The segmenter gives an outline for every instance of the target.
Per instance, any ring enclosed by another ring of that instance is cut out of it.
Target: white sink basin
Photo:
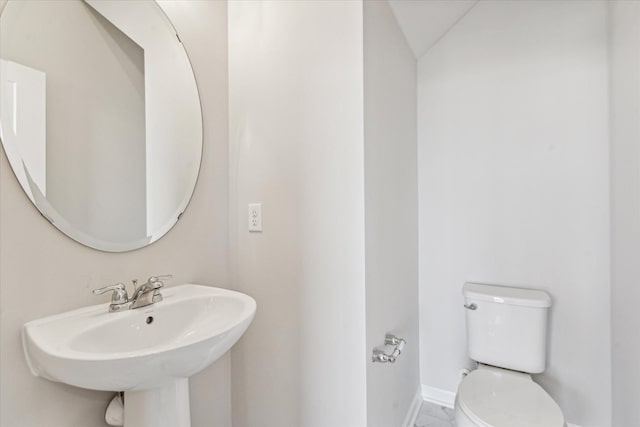
[[[204,369],[230,349],[245,331],[254,317],[257,303],[250,297],[234,291],[206,286],[188,284],[162,289],[164,300],[143,308],[112,313],[108,312],[108,304],[96,305],[28,322],[23,328],[23,345],[27,361],[33,374],[50,380],[88,389],[131,392],[125,395],[125,425],[164,425],[177,426],[188,425],[188,377]],[[160,414],[158,420],[151,422],[145,408],[136,408],[137,415],[130,411],[132,406],[136,406],[136,396],[152,401],[156,398],[174,400],[184,405],[186,392],[186,422],[183,414],[172,420],[168,414]]]

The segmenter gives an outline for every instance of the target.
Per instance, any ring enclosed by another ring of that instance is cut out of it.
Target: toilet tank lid
[[[550,295],[544,291],[538,290],[485,284],[466,282],[463,287],[463,296],[470,299],[477,300],[514,305],[543,308],[550,307],[552,303]]]

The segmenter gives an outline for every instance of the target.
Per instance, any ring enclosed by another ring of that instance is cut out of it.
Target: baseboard
[[[429,402],[442,406],[453,409],[455,401],[456,393],[451,391],[443,390],[438,388],[422,385],[421,389],[422,391],[422,396],[423,400]]]
[[[423,399],[421,388],[418,388],[412,402],[408,412],[402,425],[402,427],[414,427],[415,423],[420,410]]]

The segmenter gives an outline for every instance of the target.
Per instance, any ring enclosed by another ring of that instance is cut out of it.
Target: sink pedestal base
[[[190,427],[189,387],[187,378],[181,378],[173,381],[159,388],[137,391],[124,391],[124,427]]]

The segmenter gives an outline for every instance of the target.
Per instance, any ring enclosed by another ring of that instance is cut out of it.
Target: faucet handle
[[[102,287],[104,288],[95,289],[91,292],[96,295],[100,295],[110,291],[113,291],[111,302],[113,304],[125,304],[128,300],[128,295],[126,291],[124,283],[116,283],[118,284]]]
[[[152,276],[148,279],[148,283],[154,285],[158,285],[157,288],[164,286],[164,282],[162,281],[170,279],[174,276],[170,274],[166,275]]]

